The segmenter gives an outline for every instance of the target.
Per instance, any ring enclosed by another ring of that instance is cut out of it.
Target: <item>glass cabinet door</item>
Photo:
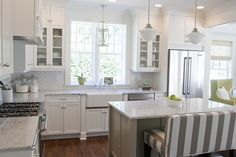
[[[139,56],[139,66],[140,68],[149,69],[151,70],[159,68],[159,59],[160,41],[160,37],[158,36],[155,37],[157,38],[153,41],[145,41],[140,39],[140,46],[139,51],[140,49]]]
[[[146,41],[142,41],[141,39],[140,44],[140,67],[143,68],[147,67],[148,61],[148,42]]]
[[[157,68],[159,67],[159,41],[154,41],[152,44],[152,67]]]
[[[43,39],[43,44],[42,46],[38,46],[37,49],[37,56],[36,61],[37,59],[36,63],[37,61],[37,66],[47,66],[47,56],[48,58],[47,53],[48,55],[47,51],[48,33],[48,29],[46,28],[42,29],[44,30],[43,33],[42,37]]]
[[[63,29],[61,28],[52,28],[52,65],[55,66],[62,66],[62,59],[63,43]]]

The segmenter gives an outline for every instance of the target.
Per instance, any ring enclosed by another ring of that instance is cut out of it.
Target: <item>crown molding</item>
[[[213,9],[207,10],[205,11],[205,15],[206,17],[209,16],[221,13],[229,10],[234,9],[235,11],[236,5],[236,1],[231,1],[224,4],[225,5],[220,5],[217,7]]]

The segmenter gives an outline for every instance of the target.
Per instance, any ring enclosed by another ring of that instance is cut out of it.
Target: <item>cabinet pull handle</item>
[[[4,67],[10,67],[10,65],[8,64],[3,64]]]
[[[62,98],[59,100],[67,100],[67,98]]]

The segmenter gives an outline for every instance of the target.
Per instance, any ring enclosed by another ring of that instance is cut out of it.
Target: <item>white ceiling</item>
[[[54,1],[63,3],[76,2],[84,2],[88,3],[107,4],[107,2],[110,6],[114,6],[126,8],[135,8],[146,7],[147,3],[147,0],[117,0],[117,2],[113,3],[112,3],[107,0],[45,0],[48,1]],[[194,5],[194,0],[151,0],[151,2],[153,5],[157,3],[161,3],[164,6],[168,8],[187,9],[192,9]],[[207,10],[215,8],[215,7],[220,5],[235,0],[198,0],[199,5],[204,5],[206,9]]]

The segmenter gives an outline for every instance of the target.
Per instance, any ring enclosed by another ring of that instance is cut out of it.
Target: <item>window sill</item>
[[[63,86],[66,88],[73,88],[88,89],[109,89],[124,88],[132,88],[132,86],[127,84],[113,85],[101,85],[103,86],[95,85],[69,85],[67,84]]]

